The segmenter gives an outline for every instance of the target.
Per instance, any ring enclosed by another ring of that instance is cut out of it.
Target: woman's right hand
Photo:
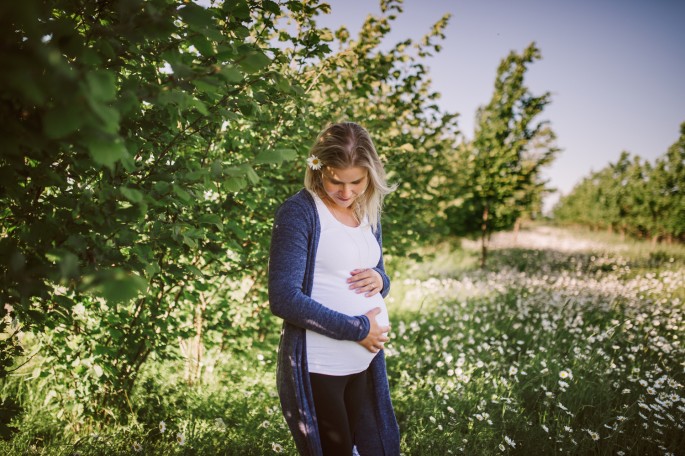
[[[365,314],[369,320],[370,324],[370,329],[368,335],[362,340],[357,342],[371,352],[376,353],[380,351],[384,346],[383,344],[389,340],[386,334],[390,331],[390,326],[379,326],[375,317],[382,311],[378,306]]]

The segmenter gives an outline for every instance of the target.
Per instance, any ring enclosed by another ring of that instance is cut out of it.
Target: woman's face
[[[349,208],[357,197],[364,192],[368,184],[368,173],[366,169],[361,167],[337,168],[325,167],[323,170],[323,186],[326,193],[331,200],[338,206],[342,208]]]

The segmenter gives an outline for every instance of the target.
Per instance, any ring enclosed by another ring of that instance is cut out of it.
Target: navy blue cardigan
[[[313,283],[315,259],[320,233],[320,223],[314,200],[308,190],[303,189],[283,203],[277,212],[273,227],[270,251],[268,287],[270,307],[273,314],[284,319],[279,347],[277,373],[277,385],[283,413],[291,431],[300,454],[310,456],[321,456],[322,452],[307,363],[306,348],[306,328],[335,339],[359,341],[366,337],[371,326],[366,316],[348,316],[323,306],[311,298]],[[400,454],[400,435],[390,396],[384,354],[382,350],[373,358],[368,371],[370,396],[362,413],[362,421],[354,443],[361,455],[379,455],[394,456]],[[391,284],[385,271],[381,252],[381,258],[375,270],[380,273],[383,280],[382,297],[387,296]],[[381,228],[379,223],[375,236],[382,248]]]

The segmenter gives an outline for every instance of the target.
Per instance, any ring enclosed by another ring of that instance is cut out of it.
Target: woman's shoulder
[[[279,208],[277,214],[282,216],[293,217],[308,218],[314,216],[316,209],[313,197],[308,190],[303,188],[299,191],[285,200]]]

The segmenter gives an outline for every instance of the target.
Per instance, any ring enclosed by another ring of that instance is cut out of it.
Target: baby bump
[[[378,323],[381,324],[382,319],[387,320],[387,309],[382,295],[379,293],[369,297],[365,296],[365,293],[356,293],[354,290],[342,289],[333,290],[322,287],[315,287],[312,293],[312,298],[326,307],[349,316],[354,316],[363,315],[377,307],[381,309],[381,313],[377,318]]]

